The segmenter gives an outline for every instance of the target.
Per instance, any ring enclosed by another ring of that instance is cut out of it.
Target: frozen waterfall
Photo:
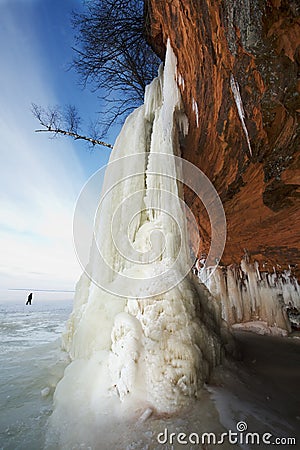
[[[114,416],[137,417],[147,410],[158,414],[173,413],[188,403],[190,398],[196,398],[204,382],[208,380],[211,370],[220,363],[224,350],[230,338],[218,304],[203,285],[194,284],[189,273],[191,266],[186,225],[186,215],[180,180],[180,166],[175,158],[179,153],[179,135],[187,133],[188,121],[182,109],[181,97],[176,82],[176,58],[168,42],[164,71],[161,67],[158,76],[146,89],[145,103],[128,117],[116,142],[105,176],[100,204],[96,215],[94,238],[86,269],[77,285],[74,306],[63,340],[64,347],[69,353],[71,361],[57,387],[54,400],[55,406],[51,421],[54,426],[63,428],[64,436],[68,434],[68,427],[72,427],[72,434],[79,430],[84,419],[88,430],[92,421],[100,423]],[[126,176],[129,166],[131,175]]]

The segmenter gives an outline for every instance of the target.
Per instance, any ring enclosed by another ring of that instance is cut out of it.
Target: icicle
[[[185,81],[183,77],[180,73],[177,73],[177,82],[179,86],[183,86],[182,87],[183,92],[185,89]]]
[[[250,154],[252,157],[252,152],[248,131],[245,122],[245,114],[241,97],[238,83],[235,80],[233,74],[231,74],[230,79],[230,83],[232,92],[234,97],[238,112],[242,125],[246,139],[248,146]]]
[[[196,120],[197,127],[199,127],[199,116],[198,105],[195,99],[193,97],[192,99],[192,110],[194,111]]]

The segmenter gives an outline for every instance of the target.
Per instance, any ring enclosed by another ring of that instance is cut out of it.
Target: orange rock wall
[[[198,166],[213,182],[223,202],[228,226],[227,242],[222,261],[223,264],[239,263],[246,250],[251,258],[265,264],[265,268],[285,268],[290,264],[297,265],[300,261],[300,223],[299,200],[300,169],[299,164],[300,132],[299,118],[300,114],[300,6],[297,1],[265,0],[225,0],[217,2],[212,0],[145,0],[148,39],[156,53],[163,59],[168,36],[178,61],[178,71],[184,80],[181,90],[190,125],[189,136],[182,142],[182,156]],[[202,204],[191,192],[186,192],[186,199],[197,218],[203,242],[197,254],[208,251],[210,238],[210,226]],[[238,84],[245,112],[245,122],[249,135],[252,154],[249,149],[230,84],[231,73]],[[199,118],[198,127],[192,99],[197,103]]]

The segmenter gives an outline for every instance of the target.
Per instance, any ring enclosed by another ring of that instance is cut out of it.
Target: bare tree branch
[[[45,132],[52,133],[53,136],[62,135],[71,137],[75,140],[82,140],[86,141],[93,146],[98,145],[104,146],[110,148],[114,147],[110,144],[105,142],[94,137],[89,137],[79,133],[78,130],[80,119],[75,107],[71,105],[67,105],[65,108],[65,114],[63,115],[59,107],[50,107],[47,109],[41,107],[33,103],[32,106],[32,110],[33,114],[44,128],[35,130],[35,132]]]
[[[86,136],[80,135],[76,133],[64,130],[62,130],[58,128],[53,128],[49,127],[46,129],[38,129],[34,131],[37,132],[50,132],[55,134],[55,135],[59,134],[72,137],[76,140],[83,140],[87,141],[93,145],[99,145],[104,146],[109,148],[113,148],[114,147],[110,144],[100,140],[91,138]]]

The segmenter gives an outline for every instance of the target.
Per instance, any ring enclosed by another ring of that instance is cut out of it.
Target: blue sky
[[[73,289],[81,270],[73,249],[72,232],[72,217],[76,199],[86,180],[99,168],[108,162],[109,149],[98,147],[91,153],[85,144],[73,141],[66,138],[50,139],[47,133],[33,133],[38,126],[29,108],[32,102],[45,106],[75,104],[84,117],[94,117],[95,112],[102,109],[97,96],[88,90],[81,90],[76,73],[67,70],[72,59],[73,31],[70,24],[71,11],[82,7],[82,0],[0,0],[0,38],[1,60],[0,83],[0,150],[1,154],[0,179],[0,299],[6,297],[7,289],[18,288],[43,289]],[[113,143],[116,130],[112,130],[108,140]]]

